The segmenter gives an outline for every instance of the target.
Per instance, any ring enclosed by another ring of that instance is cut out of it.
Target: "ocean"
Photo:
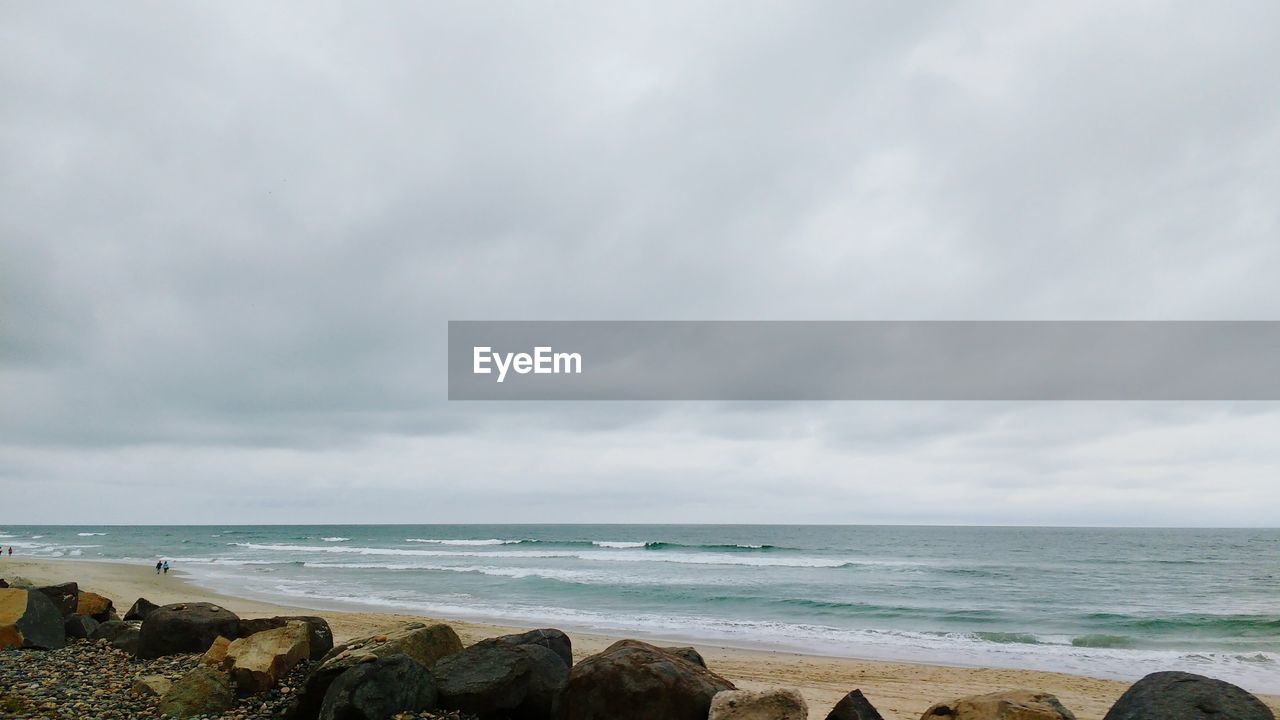
[[[21,555],[153,564],[161,556],[202,586],[237,595],[327,609],[394,610],[457,618],[860,658],[1060,671],[1129,680],[1157,670],[1180,669],[1229,680],[1255,692],[1280,692],[1280,530],[1016,528],[970,527],[653,525],[339,525],[131,527],[10,526],[0,529],[0,543]]]

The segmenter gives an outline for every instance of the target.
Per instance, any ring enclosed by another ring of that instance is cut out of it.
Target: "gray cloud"
[[[1280,111],[1272,69],[1280,64],[1280,8],[1268,3],[917,6],[862,4],[532,5],[517,7],[398,3],[369,6],[10,4],[0,10],[0,426],[0,475],[8,521],[154,520],[152,494],[163,487],[167,520],[212,520],[209,499],[228,487],[237,517],[247,520],[706,520],[1275,524],[1274,453],[1258,439],[1277,429],[1274,406],[704,405],[458,405],[444,401],[446,319],[1275,319],[1280,304],[1273,273],[1280,259]],[[57,509],[23,488],[58,489]]]

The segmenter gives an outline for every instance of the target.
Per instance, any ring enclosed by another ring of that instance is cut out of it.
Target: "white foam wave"
[[[351,540],[351,538],[345,537],[339,537],[336,536],[332,537],[325,537],[321,538],[322,541],[327,542],[343,542]]]
[[[343,553],[373,556],[464,557],[489,558],[562,558],[611,562],[671,563],[681,564],[768,567],[833,568],[861,562],[857,560],[808,556],[751,556],[743,554],[707,553],[655,553],[637,550],[598,550],[592,551],[550,550],[473,551],[451,550],[428,550],[393,548],[375,548],[355,546],[311,546],[280,544],[232,543],[236,546],[254,550],[300,553]]]
[[[819,625],[750,619],[732,619],[660,613],[620,613],[521,603],[492,603],[480,599],[451,596],[423,596],[416,590],[369,595],[356,585],[346,588],[331,582],[296,582],[274,584],[273,591],[293,598],[422,613],[431,616],[456,617],[534,625],[545,624],[596,632],[722,643],[744,647],[763,647],[856,658],[1021,669],[1035,669],[1128,680],[1159,670],[1180,669],[1228,680],[1256,692],[1280,692],[1280,653],[1258,652],[1243,655],[1227,652],[1194,652],[1077,647],[1066,644],[991,643],[968,633],[929,633],[897,630],[843,629]]]
[[[598,547],[619,549],[640,548],[646,547],[647,543],[643,542],[619,541],[593,541],[592,544]]]
[[[486,539],[436,539],[406,538],[404,542],[458,546],[482,546],[516,544],[520,544],[522,540]]]

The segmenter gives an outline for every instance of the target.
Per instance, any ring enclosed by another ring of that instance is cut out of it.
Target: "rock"
[[[67,638],[77,638],[88,639],[99,625],[98,621],[88,616],[74,614],[64,619],[64,633]]]
[[[1223,681],[1185,672],[1157,672],[1144,677],[1131,686],[1117,701],[1108,712],[1103,720],[1197,720],[1215,718],[1226,720],[1275,720],[1272,711],[1256,697],[1238,686]]]
[[[201,657],[201,663],[208,666],[218,668],[222,667],[227,656],[228,649],[232,641],[225,637],[219,635]]]
[[[2,578],[0,578],[0,589],[9,588],[10,586],[8,582],[7,582]]]
[[[105,622],[116,618],[111,617],[114,612],[114,606],[110,599],[96,593],[82,590],[78,592],[75,613],[92,617],[100,622]]]
[[[825,720],[884,720],[859,689],[855,689],[849,693],[837,703]]]
[[[600,653],[584,659],[571,669],[565,689],[561,695],[559,712],[562,720],[648,720],[655,717],[670,720],[707,720],[713,696],[720,691],[736,689],[730,681],[684,658],[647,643],[634,640],[621,640]]]
[[[123,619],[127,621],[135,620],[140,621],[144,621],[151,612],[159,607],[145,598],[139,597],[124,615]]]
[[[334,646],[332,632],[328,623],[324,618],[313,616],[280,616],[276,617],[253,619],[242,619],[240,623],[239,637],[244,638],[263,631],[284,627],[291,621],[303,622],[307,627],[309,633],[310,651],[310,660],[316,661],[324,657]]]
[[[300,662],[309,657],[309,634],[307,626],[303,622],[294,621],[284,627],[263,631],[231,642],[227,648],[223,668],[229,671],[241,695],[263,692],[275,686],[280,678]]]
[[[363,662],[371,662],[377,658],[398,654],[405,654],[426,668],[431,669],[438,660],[462,649],[461,642],[456,633],[450,626],[443,624],[427,625],[415,622],[404,625],[394,630],[339,645],[325,655],[306,680],[290,713],[290,717],[299,720],[314,720],[318,718],[322,703],[330,684],[344,671]]]
[[[113,647],[137,655],[140,633],[140,626],[137,622],[129,621],[111,620],[100,624],[88,637],[92,640],[107,640]]]
[[[0,589],[0,648],[18,648],[59,649],[65,645],[65,634],[62,616],[54,602],[44,593],[33,590],[13,588]]]
[[[538,644],[509,644],[501,642],[482,642],[441,659],[432,669],[439,691],[438,703],[441,708],[477,715],[482,720],[511,718],[515,720],[533,720],[549,718],[557,698],[568,678],[569,668],[561,656],[547,646]]]
[[[550,649],[562,659],[567,666],[572,666],[573,662],[571,640],[565,633],[557,629],[549,629],[534,630],[518,634],[507,635],[481,640],[478,644],[533,645],[539,645]]]
[[[136,678],[131,687],[131,692],[138,695],[162,697],[167,694],[173,685],[173,681],[161,675],[147,675]]]
[[[36,590],[48,596],[58,608],[61,614],[65,618],[77,612],[79,590],[76,582],[69,582],[61,584],[36,588]]]
[[[157,708],[161,714],[177,718],[187,718],[199,715],[220,713],[231,708],[236,700],[228,674],[200,665],[173,683],[168,691],[162,696]]]
[[[152,610],[142,624],[138,656],[144,660],[179,653],[204,653],[218,636],[233,638],[238,636],[239,618],[232,612],[214,604],[199,602],[166,605]]]
[[[385,720],[400,712],[413,712],[435,709],[438,690],[432,674],[418,662],[402,653],[375,658],[370,662],[361,663],[342,672],[329,686],[319,712],[319,720]]]
[[[935,704],[924,713],[921,720],[935,720],[939,718],[949,718],[953,720],[1074,720],[1074,715],[1061,704],[1056,697],[1050,694],[1023,690],[1013,690],[966,697],[947,702]]]
[[[675,655],[703,668],[707,667],[705,660],[696,649],[691,646],[684,646],[680,647],[665,647],[661,649],[670,654]]]
[[[712,700],[708,720],[807,720],[808,714],[807,705],[798,691],[790,689],[762,691],[733,690],[717,693]]]

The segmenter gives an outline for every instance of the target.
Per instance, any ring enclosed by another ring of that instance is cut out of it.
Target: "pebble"
[[[136,695],[130,692],[133,681],[141,675],[162,675],[175,681],[200,663],[200,654],[176,655],[150,660],[140,660],[125,652],[113,648],[105,641],[76,640],[59,650],[49,651],[0,649],[0,718],[40,720],[153,720],[161,717],[156,710],[157,698]],[[304,662],[283,678],[279,688],[239,700],[237,706],[220,715],[206,716],[206,720],[265,720],[283,717],[294,696],[293,688],[299,687],[305,679],[309,663]],[[429,716],[424,717],[454,718],[449,715]]]

